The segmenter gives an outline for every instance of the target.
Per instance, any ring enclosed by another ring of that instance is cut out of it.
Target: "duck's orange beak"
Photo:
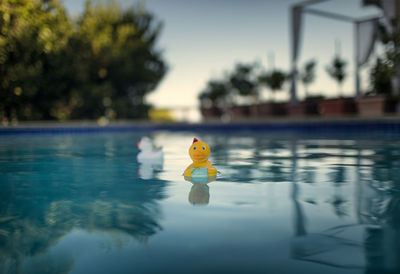
[[[136,144],[137,144],[137,148],[139,148],[140,144],[139,140]]]
[[[195,160],[201,160],[205,158],[204,152],[203,154],[201,151],[199,151],[192,154],[192,155]]]

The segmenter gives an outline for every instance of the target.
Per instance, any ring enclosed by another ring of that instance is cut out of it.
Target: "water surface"
[[[129,133],[113,134],[18,135],[0,137],[0,273],[383,273],[400,272],[400,136],[371,135],[367,136],[349,136],[343,135],[311,136],[252,133],[240,134],[206,134],[155,132],[147,135],[164,148],[165,158],[163,164],[139,164],[136,159],[137,152],[136,143],[142,135]],[[193,184],[184,180],[182,173],[190,161],[187,151],[194,136],[210,144],[212,164],[221,172],[217,180],[208,184]]]

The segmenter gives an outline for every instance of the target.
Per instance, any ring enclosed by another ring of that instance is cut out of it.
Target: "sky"
[[[144,0],[145,7],[165,24],[158,44],[169,67],[169,71],[156,89],[145,99],[157,107],[177,108],[198,106],[198,94],[204,90],[209,79],[222,79],[226,73],[233,70],[236,63],[245,63],[258,62],[267,70],[273,68],[290,71],[290,34],[289,23],[290,7],[303,0]],[[335,53],[335,44],[340,44],[340,54],[348,63],[347,70],[348,76],[343,85],[343,95],[351,95],[355,94],[354,81],[354,27],[351,23],[343,22],[308,14],[304,17],[303,34],[299,60],[299,67],[312,58],[317,61],[316,81],[309,87],[310,95],[322,95],[333,97],[338,95],[338,86],[325,71]],[[313,8],[359,18],[380,14],[379,10],[373,7],[362,7],[361,0],[329,0],[312,6]],[[85,0],[64,0],[64,5],[72,17],[83,11]],[[365,90],[368,86],[367,74],[369,69],[367,65],[362,71],[361,87]],[[277,96],[277,100],[289,97],[289,83]],[[132,6],[139,0],[119,0],[124,7]],[[298,89],[298,97],[304,96],[304,89],[299,82]],[[262,98],[266,99],[270,97],[268,90],[262,90]]]

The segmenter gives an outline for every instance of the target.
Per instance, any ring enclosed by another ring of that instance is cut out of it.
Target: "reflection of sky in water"
[[[329,138],[302,136],[276,136],[272,134],[201,134],[160,132],[149,134],[156,145],[163,147],[165,157],[162,166],[139,165],[136,160],[137,149],[135,145],[141,134],[57,135],[1,137],[0,154],[0,273],[119,273],[130,272],[145,273],[169,271],[187,273],[203,273],[223,269],[227,272],[255,272],[356,273],[390,271],[399,271],[400,205],[399,169],[400,138],[396,136],[369,139],[364,136]],[[188,150],[194,136],[206,142],[212,149],[210,160],[220,172],[217,180],[206,185],[186,182],[181,174],[190,161]]]

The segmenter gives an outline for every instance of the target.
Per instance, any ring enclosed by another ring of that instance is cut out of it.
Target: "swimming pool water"
[[[400,269],[400,136],[352,135],[307,136],[286,134],[246,133],[191,133],[153,132],[148,134],[156,144],[163,147],[165,156],[163,164],[139,164],[136,159],[137,152],[136,143],[143,134],[123,133],[115,134],[16,135],[0,136],[0,273],[383,273],[398,273]],[[206,184],[191,183],[184,180],[182,173],[190,161],[187,151],[194,137],[206,141],[212,149],[210,160],[220,173],[216,181]]]

